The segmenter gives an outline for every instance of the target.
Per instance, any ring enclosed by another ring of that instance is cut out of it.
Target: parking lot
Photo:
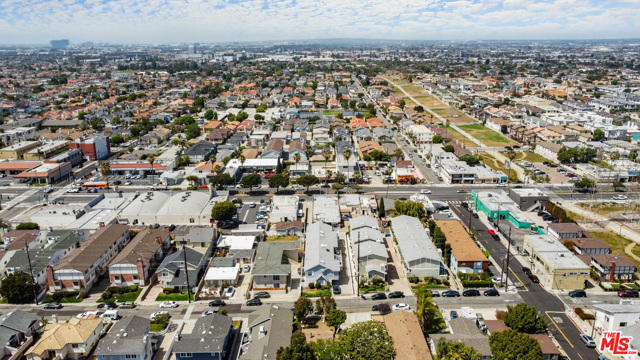
[[[531,163],[531,166],[525,166],[526,164],[521,163],[520,165],[524,168],[533,171],[539,177],[544,177],[548,175],[550,179],[550,183],[555,184],[567,184],[572,183],[569,176],[562,173],[573,174],[571,171],[567,171],[561,167],[557,165],[553,164],[535,163]],[[537,174],[535,170],[539,170]],[[574,177],[578,179],[578,177]]]

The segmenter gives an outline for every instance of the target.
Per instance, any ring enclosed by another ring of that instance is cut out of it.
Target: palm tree
[[[511,150],[512,151],[509,151],[504,155],[510,160],[509,169],[507,183],[511,182],[510,181],[511,172],[513,160],[517,157],[517,153],[515,151]]]
[[[404,154],[402,150],[403,149],[398,148],[397,147],[394,151],[394,155],[396,158],[396,163],[398,162],[401,157],[402,159]]]
[[[347,182],[349,179],[349,160],[352,154],[351,150],[349,149],[344,149],[343,152],[343,156],[347,162]]]
[[[219,164],[214,167],[213,172],[217,175],[221,174],[222,173],[222,169],[220,165]]]
[[[331,159],[333,154],[332,153],[329,149],[325,149],[322,154],[322,155],[325,160],[325,170],[327,166],[327,164],[326,164],[329,159]]]
[[[393,168],[392,166],[388,166],[385,172],[385,174],[388,178],[393,172]],[[387,182],[387,195],[386,195],[388,198],[388,194],[390,183],[390,182]]]
[[[355,171],[357,172],[354,172],[353,177],[354,177],[354,181],[359,184],[362,176],[360,172],[359,171]]]
[[[103,176],[107,179],[107,189],[109,188],[109,184],[108,175],[109,175],[111,171],[109,162],[104,162],[100,164],[100,171]]]
[[[154,169],[154,164],[156,157],[155,155],[151,155],[147,157],[147,159],[151,166],[152,184],[155,184],[154,179],[155,172]]]
[[[295,153],[294,156],[294,160],[296,165],[296,169],[297,171],[297,166],[301,159],[301,157],[300,153]]]
[[[332,177],[333,175],[333,171],[331,170],[326,170],[326,180],[325,184],[329,184],[328,183]]]

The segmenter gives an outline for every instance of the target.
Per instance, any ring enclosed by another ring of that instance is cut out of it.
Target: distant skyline
[[[0,44],[45,44],[54,39],[68,39],[74,44],[85,42],[136,43],[207,42],[285,40],[339,38],[358,38],[408,40],[501,40],[592,39],[636,38],[640,36],[640,0],[348,0],[150,0],[0,0]]]

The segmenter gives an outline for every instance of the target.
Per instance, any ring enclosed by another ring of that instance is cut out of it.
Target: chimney
[[[47,266],[46,270],[48,286],[53,287],[54,283],[54,279],[53,268],[50,264],[50,266]]]
[[[139,257],[136,261],[136,265],[139,278],[139,280],[143,281],[143,284],[146,284],[146,281],[144,269],[144,264],[142,259],[140,258]]]
[[[100,228],[104,228],[105,227],[105,223],[104,222],[100,222],[99,225]]]
[[[616,264],[614,260],[612,263],[611,261],[611,267],[609,276],[609,280],[610,282],[614,281],[615,277],[615,272]]]

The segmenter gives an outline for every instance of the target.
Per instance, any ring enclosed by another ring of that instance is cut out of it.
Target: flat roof
[[[407,262],[418,260],[423,258],[436,260],[441,262],[442,260],[435,246],[427,234],[427,230],[422,225],[418,218],[402,215],[391,219],[393,231],[403,256]]]
[[[323,221],[330,224],[336,224],[341,221],[340,210],[338,201],[338,197],[333,195],[315,195],[313,205],[313,212],[312,221]]]
[[[21,141],[23,142],[16,143],[1,149],[0,150],[1,151],[14,151],[18,150],[40,143],[39,141]]]
[[[548,235],[525,235],[525,244],[528,238],[532,245],[532,250],[536,252],[544,261],[547,264],[551,266],[555,269],[572,269],[581,270],[588,272],[590,268],[572,252],[568,250],[565,246],[554,238]]]
[[[508,211],[509,215],[517,221],[521,223],[534,223],[534,221],[528,217],[525,213],[521,211],[518,205],[508,197],[507,193],[501,190],[474,190],[477,199],[485,205],[491,212],[504,211]]]

